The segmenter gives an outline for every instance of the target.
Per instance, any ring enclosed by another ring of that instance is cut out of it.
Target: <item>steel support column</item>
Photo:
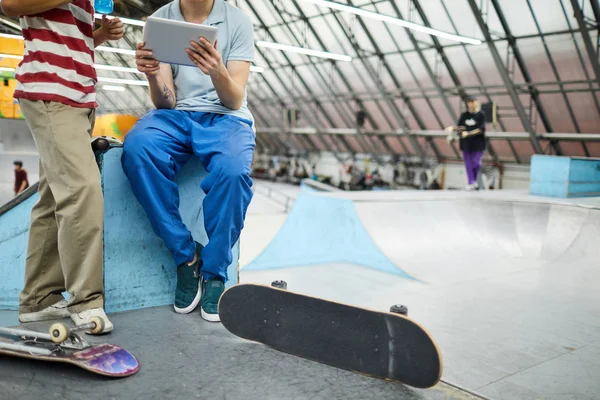
[[[500,55],[492,39],[491,34],[486,24],[475,0],[468,0],[469,5],[478,24],[486,40],[490,52],[492,56],[505,85],[509,95],[517,111],[517,113],[525,130],[529,132],[531,144],[536,154],[542,154],[543,151],[529,118],[520,100],[517,92]]]
[[[583,41],[587,51],[590,61],[598,82],[600,85],[600,64],[598,60],[598,55],[594,47],[588,26],[585,21],[582,9],[580,8],[578,0],[569,0],[572,6],[574,11],[574,15],[579,27]],[[592,0],[592,4],[596,0]]]

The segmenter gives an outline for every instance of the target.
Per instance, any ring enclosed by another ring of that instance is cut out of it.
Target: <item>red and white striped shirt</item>
[[[76,0],[76,1],[37,15],[21,16],[20,22],[25,43],[24,57],[16,72],[17,86],[13,97],[37,101],[54,101],[80,108],[93,108],[97,107],[95,88],[97,77],[94,65],[94,42],[93,38],[94,20],[94,8],[91,0]]]

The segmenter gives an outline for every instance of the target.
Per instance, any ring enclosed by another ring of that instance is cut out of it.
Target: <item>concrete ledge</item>
[[[31,209],[38,199],[38,195],[33,188],[29,188],[33,193],[28,197],[22,194],[23,201],[13,203],[10,210],[6,209],[0,218],[0,309],[15,310],[18,308],[18,297],[24,281],[24,273],[29,227]]]
[[[130,310],[172,304],[174,295],[176,267],[171,255],[160,238],[155,235],[143,210],[133,195],[120,163],[122,149],[115,148],[102,155],[102,177],[105,200],[104,269],[106,308],[108,312]],[[0,215],[0,291],[0,309],[14,310],[18,308],[18,296],[23,284],[26,253],[31,209],[39,197],[35,193]],[[187,164],[178,176],[181,198],[180,208],[184,222],[191,230],[196,240],[205,245],[208,241],[204,226],[202,202],[204,198],[200,183],[206,174],[200,162],[194,159]],[[229,269],[229,286],[238,283],[239,242],[233,249],[233,262]]]
[[[104,264],[105,278],[106,306],[108,312],[120,311],[172,304],[176,280],[176,266],[172,257],[159,237],[155,235],[146,214],[135,198],[128,181],[121,167],[121,159],[122,149],[111,149],[103,155],[103,166],[102,177],[105,200],[105,231],[104,235],[105,257]],[[209,242],[205,231],[202,202],[205,196],[200,187],[200,183],[206,174],[200,162],[192,158],[177,176],[180,192],[180,210],[184,222],[193,233],[195,240],[203,244]],[[229,269],[229,286],[238,282],[239,242],[233,249],[233,262]]]

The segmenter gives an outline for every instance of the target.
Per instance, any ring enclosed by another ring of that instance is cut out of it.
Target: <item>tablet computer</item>
[[[200,36],[205,38],[213,45],[217,37],[218,28],[210,26],[166,19],[155,17],[148,17],[144,28],[143,39],[147,48],[152,50],[154,58],[163,63],[191,66],[196,66],[189,58],[186,49],[191,48],[190,41],[199,41]]]

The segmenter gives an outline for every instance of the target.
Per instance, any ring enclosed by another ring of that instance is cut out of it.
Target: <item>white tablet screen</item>
[[[186,49],[190,47],[190,41],[198,41],[200,37],[206,38],[209,42],[214,44],[217,37],[217,28],[209,26],[154,17],[149,17],[144,28],[144,37],[145,47],[152,50],[154,57],[161,62],[165,63],[189,66],[196,66],[189,58]]]

